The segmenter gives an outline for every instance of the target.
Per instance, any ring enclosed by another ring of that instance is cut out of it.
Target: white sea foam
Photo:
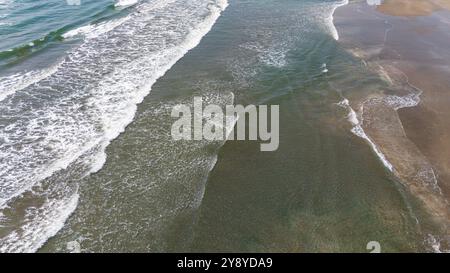
[[[388,105],[396,110],[403,108],[413,107],[417,106],[420,102],[420,94],[416,94],[412,93],[411,94],[404,96],[400,96],[390,95],[384,98],[383,101]]]
[[[167,0],[138,3],[128,15],[120,19],[86,27],[66,33],[65,38],[81,34],[85,36],[84,42],[69,52],[63,63],[45,77],[35,78],[32,83],[17,87],[5,97],[0,105],[0,113],[3,118],[0,127],[0,201],[3,210],[12,202],[22,198],[25,192],[33,193],[32,188],[46,181],[48,187],[62,187],[56,198],[48,196],[46,202],[37,209],[29,210],[28,220],[18,229],[0,240],[0,252],[34,252],[61,228],[65,220],[75,208],[78,197],[71,191],[64,191],[63,186],[70,181],[69,177],[59,180],[53,178],[56,172],[76,166],[72,171],[78,177],[100,170],[106,159],[105,150],[110,141],[117,137],[133,119],[138,105],[150,91],[152,85],[191,49],[198,45],[202,38],[210,29],[228,4],[227,0]]]
[[[68,39],[78,36],[83,36],[86,38],[95,38],[103,34],[113,30],[129,20],[135,18],[134,12],[133,14],[117,19],[103,22],[95,24],[91,24],[74,29],[67,32],[62,35],[63,38]],[[162,1],[158,1],[153,3],[145,3],[145,12],[150,12],[154,10],[162,8],[178,0],[166,0]],[[140,1],[134,0],[123,0],[114,4],[118,7],[125,7],[137,4]],[[141,7],[136,7],[142,9],[142,5]]]
[[[115,3],[115,7],[128,7],[134,5],[138,3],[138,0],[119,0]]]
[[[254,52],[258,54],[258,59],[263,63],[267,65],[280,68],[286,65],[286,56],[289,46],[284,42],[286,41],[280,42],[274,45],[267,44],[263,44],[264,40],[262,39],[256,41],[250,42],[240,45],[243,48]]]
[[[362,127],[357,114],[350,105],[348,99],[343,99],[342,101],[338,103],[338,105],[348,110],[348,114],[347,118],[349,122],[354,126],[351,130],[352,133],[364,139],[368,142],[372,149],[386,168],[393,173],[394,169],[394,168],[392,164],[387,160],[385,156],[379,149],[373,141],[367,135]]]
[[[433,235],[429,234],[428,239],[428,241],[430,245],[435,253],[442,253],[440,249],[441,245],[440,246],[440,241],[436,239]]]
[[[7,236],[0,238],[0,253],[28,253],[37,251],[47,240],[49,238],[55,235],[63,226],[65,221],[76,208],[78,203],[79,195],[76,193],[66,198],[59,200],[49,200],[42,206],[39,209],[31,207],[27,209],[24,222],[25,224],[7,235]],[[34,219],[31,221],[28,219]]]
[[[124,17],[124,18],[108,21],[97,24],[83,26],[69,31],[63,34],[62,37],[66,39],[72,38],[74,37],[83,35],[87,38],[93,38],[98,37],[98,36],[108,32],[119,26],[131,18],[129,17]]]
[[[17,91],[25,88],[29,86],[46,78],[51,75],[57,70],[60,65],[60,63],[57,64],[50,67],[50,68],[37,71],[30,71],[23,73],[18,73],[4,77],[0,77],[0,102],[10,95],[15,93]]]
[[[439,236],[435,236],[431,234],[428,234],[425,240],[425,243],[429,246],[434,253],[450,253],[450,250],[442,248],[441,243],[443,240],[443,239],[439,238]],[[447,238],[444,237],[444,240],[446,239],[448,240],[448,236]]]
[[[81,246],[79,242],[75,241],[71,241],[67,243],[66,247],[70,254],[71,253],[81,253]]]
[[[325,73],[327,73],[329,71],[327,67],[327,64],[325,63],[323,63],[321,67],[322,71],[320,72]]]

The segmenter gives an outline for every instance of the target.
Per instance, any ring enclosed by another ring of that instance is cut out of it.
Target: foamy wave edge
[[[329,19],[328,25],[331,32],[332,37],[336,40],[339,40],[339,34],[334,23],[334,14],[337,9],[338,8],[349,4],[349,0],[342,0],[342,1],[337,3],[334,5],[330,16]]]
[[[357,116],[357,114],[354,110],[350,105],[348,99],[344,98],[342,101],[337,104],[338,105],[348,110],[347,120],[354,126],[351,130],[352,133],[361,138],[362,138],[368,142],[372,149],[386,168],[391,172],[394,172],[394,168],[392,164],[387,160],[385,156],[379,149],[376,145],[365,132],[361,125],[361,124]]]
[[[134,5],[138,3],[138,0],[118,0],[115,4],[114,6],[118,8],[122,8],[127,7]]]

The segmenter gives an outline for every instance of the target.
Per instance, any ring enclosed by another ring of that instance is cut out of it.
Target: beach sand
[[[340,37],[339,42],[383,80],[386,84],[365,97],[356,99],[349,98],[351,106],[358,112],[359,119],[366,134],[379,148],[394,168],[393,172],[409,192],[416,198],[429,214],[433,227],[418,218],[425,237],[431,238],[430,249],[436,251],[450,250],[450,211],[448,201],[450,197],[450,124],[450,56],[450,36],[448,32],[450,25],[450,1],[439,0],[421,1],[389,0],[378,6],[370,6],[363,2],[354,2],[337,10],[333,18]]]
[[[450,9],[450,1],[446,0],[387,0],[377,7],[377,11],[388,15],[397,16],[421,16],[430,15],[434,12],[440,10]]]

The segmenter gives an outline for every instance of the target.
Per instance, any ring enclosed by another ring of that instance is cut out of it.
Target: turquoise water
[[[368,241],[380,241],[385,251],[414,251],[421,248],[421,238],[415,222],[414,204],[364,141],[351,133],[346,111],[337,105],[346,96],[380,84],[380,79],[360,67],[360,63],[339,47],[331,16],[339,1],[293,0],[150,0],[119,8],[111,1],[82,1],[81,6],[66,6],[63,1],[13,1],[2,3],[3,22],[17,22],[17,25],[0,25],[1,34],[11,37],[0,42],[1,53],[0,92],[0,166],[0,252],[65,251],[97,252],[140,251],[162,252],[167,251],[364,251]],[[173,141],[170,135],[172,107],[179,103],[191,103],[194,95],[201,95],[208,104],[280,104],[280,149],[273,153],[260,153],[256,142]]]
[[[61,35],[68,30],[95,20],[100,20],[117,12],[114,9],[114,2],[110,0],[90,1],[85,1],[80,5],[68,5],[66,1],[60,0],[43,1],[23,0],[5,0],[0,3],[0,34],[2,38],[0,45],[0,58],[4,59],[9,57],[10,60],[32,53],[49,45],[50,43],[60,41],[63,39]]]

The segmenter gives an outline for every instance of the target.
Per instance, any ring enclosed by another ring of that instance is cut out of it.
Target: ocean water
[[[420,212],[368,143],[351,132],[354,125],[348,120],[349,110],[340,104],[345,98],[383,85],[383,81],[362,67],[360,63],[339,47],[338,34],[333,25],[333,11],[346,1],[296,0],[200,0],[81,1],[81,5],[68,5],[66,1],[11,1],[0,1],[0,80],[0,252],[42,252],[197,251],[365,251],[368,241],[379,241],[385,251],[416,251],[423,248],[423,239],[415,219]],[[193,97],[201,95],[206,103],[226,104],[280,104],[280,150],[272,153],[260,153],[256,142],[173,141],[170,135],[172,107],[179,103],[191,103]]]

